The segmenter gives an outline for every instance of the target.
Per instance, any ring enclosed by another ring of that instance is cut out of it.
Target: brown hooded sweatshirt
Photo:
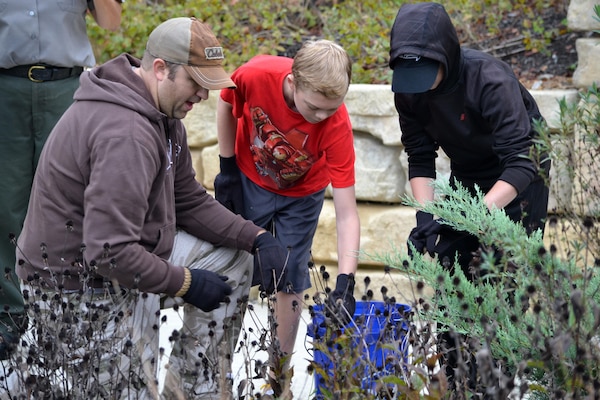
[[[179,120],[169,118],[157,109],[149,91],[132,69],[139,66],[139,60],[124,54],[82,75],[80,87],[74,97],[75,101],[56,125],[44,147],[34,181],[27,215],[17,249],[17,275],[24,280],[36,273],[51,286],[61,285],[68,289],[79,289],[81,272],[88,272],[93,279],[92,284],[100,285],[105,278],[129,288],[136,286],[143,292],[173,295],[182,287],[184,267],[173,265],[167,261],[172,249],[176,227],[216,245],[251,251],[254,240],[260,228],[229,211],[219,203],[196,181],[183,123]]]

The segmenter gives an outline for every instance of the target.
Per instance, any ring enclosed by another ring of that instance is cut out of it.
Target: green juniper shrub
[[[600,276],[595,274],[597,259],[585,266],[578,262],[588,257],[561,257],[545,245],[540,230],[527,237],[523,227],[513,222],[500,210],[488,210],[484,205],[482,192],[474,198],[460,186],[454,191],[447,182],[437,180],[434,186],[442,199],[425,205],[423,209],[441,217],[451,226],[477,236],[483,245],[472,268],[487,272],[476,280],[468,279],[461,270],[417,254],[409,261],[405,252],[374,257],[388,265],[401,270],[435,289],[435,296],[427,302],[427,309],[415,303],[415,309],[423,320],[432,321],[465,339],[459,344],[466,349],[465,363],[477,360],[477,378],[475,387],[471,387],[460,381],[453,398],[464,398],[465,393],[480,394],[495,399],[505,398],[511,391],[515,397],[529,392],[532,398],[579,398],[583,396],[598,395],[600,352],[597,329],[600,324]],[[586,253],[585,237],[571,239],[575,248]],[[407,205],[419,206],[412,200],[407,198]],[[459,365],[459,369],[469,370],[465,365]]]

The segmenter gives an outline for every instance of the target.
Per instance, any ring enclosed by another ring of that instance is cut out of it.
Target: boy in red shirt
[[[311,287],[308,265],[311,257],[310,250],[324,200],[326,187],[332,183],[337,225],[338,274],[335,289],[329,296],[329,304],[335,306],[335,314],[339,322],[345,323],[352,317],[355,308],[354,289],[354,274],[357,270],[360,230],[355,194],[355,156],[351,123],[343,101],[351,80],[351,60],[340,46],[327,40],[305,42],[294,58],[263,55],[255,57],[231,74],[238,89],[222,91],[217,108],[217,117],[221,170],[215,181],[216,198],[233,211],[273,232],[276,238],[289,252],[286,288],[276,293],[275,312],[280,350],[284,355],[292,353],[297,332],[304,291]]]

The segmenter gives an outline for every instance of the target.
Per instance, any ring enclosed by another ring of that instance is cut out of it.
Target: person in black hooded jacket
[[[451,161],[451,180],[459,181],[463,187],[472,189],[477,185],[485,194],[484,200],[488,208],[497,207],[505,210],[510,219],[522,222],[528,233],[544,228],[549,191],[544,178],[550,168],[547,162],[540,171],[536,160],[531,157],[535,133],[533,120],[543,120],[533,97],[520,83],[509,65],[481,51],[461,47],[454,27],[444,7],[437,3],[403,4],[398,13],[391,32],[390,66],[393,70],[392,91],[402,133],[401,139],[408,156],[409,179],[413,195],[420,204],[433,200],[432,180],[436,178],[435,158],[440,147]],[[436,224],[432,215],[417,211],[417,227],[408,239],[418,251],[454,258],[455,251],[459,252],[461,266],[468,266],[472,252],[479,247],[476,238],[456,232],[441,236],[435,245],[439,230],[430,228]],[[424,232],[433,232],[428,238],[418,234]],[[457,243],[457,234],[462,238]]]
[[[442,5],[434,2],[401,5],[391,31],[389,67],[393,70],[392,91],[402,133],[401,139],[408,156],[409,180],[414,198],[422,204],[434,199],[432,180],[436,178],[435,162],[438,150],[442,149],[451,161],[450,180],[472,190],[477,186],[485,193],[484,200],[488,208],[496,207],[504,210],[511,219],[524,225],[528,233],[544,228],[549,192],[546,179],[550,166],[547,160],[540,168],[533,156],[534,120],[543,120],[533,97],[520,83],[508,64],[481,51],[461,47],[452,21]],[[417,224],[408,238],[409,251],[426,252],[443,262],[446,257],[452,262],[457,254],[459,264],[469,279],[475,279],[468,266],[479,245],[477,238],[464,232],[458,232],[438,223],[431,214],[418,210],[416,216]]]

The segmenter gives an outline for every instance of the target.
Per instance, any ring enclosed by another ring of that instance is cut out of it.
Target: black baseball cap
[[[428,91],[432,86],[436,79],[439,67],[439,62],[431,59],[414,54],[404,54],[399,56],[393,67],[392,91],[396,93],[422,93]]]

